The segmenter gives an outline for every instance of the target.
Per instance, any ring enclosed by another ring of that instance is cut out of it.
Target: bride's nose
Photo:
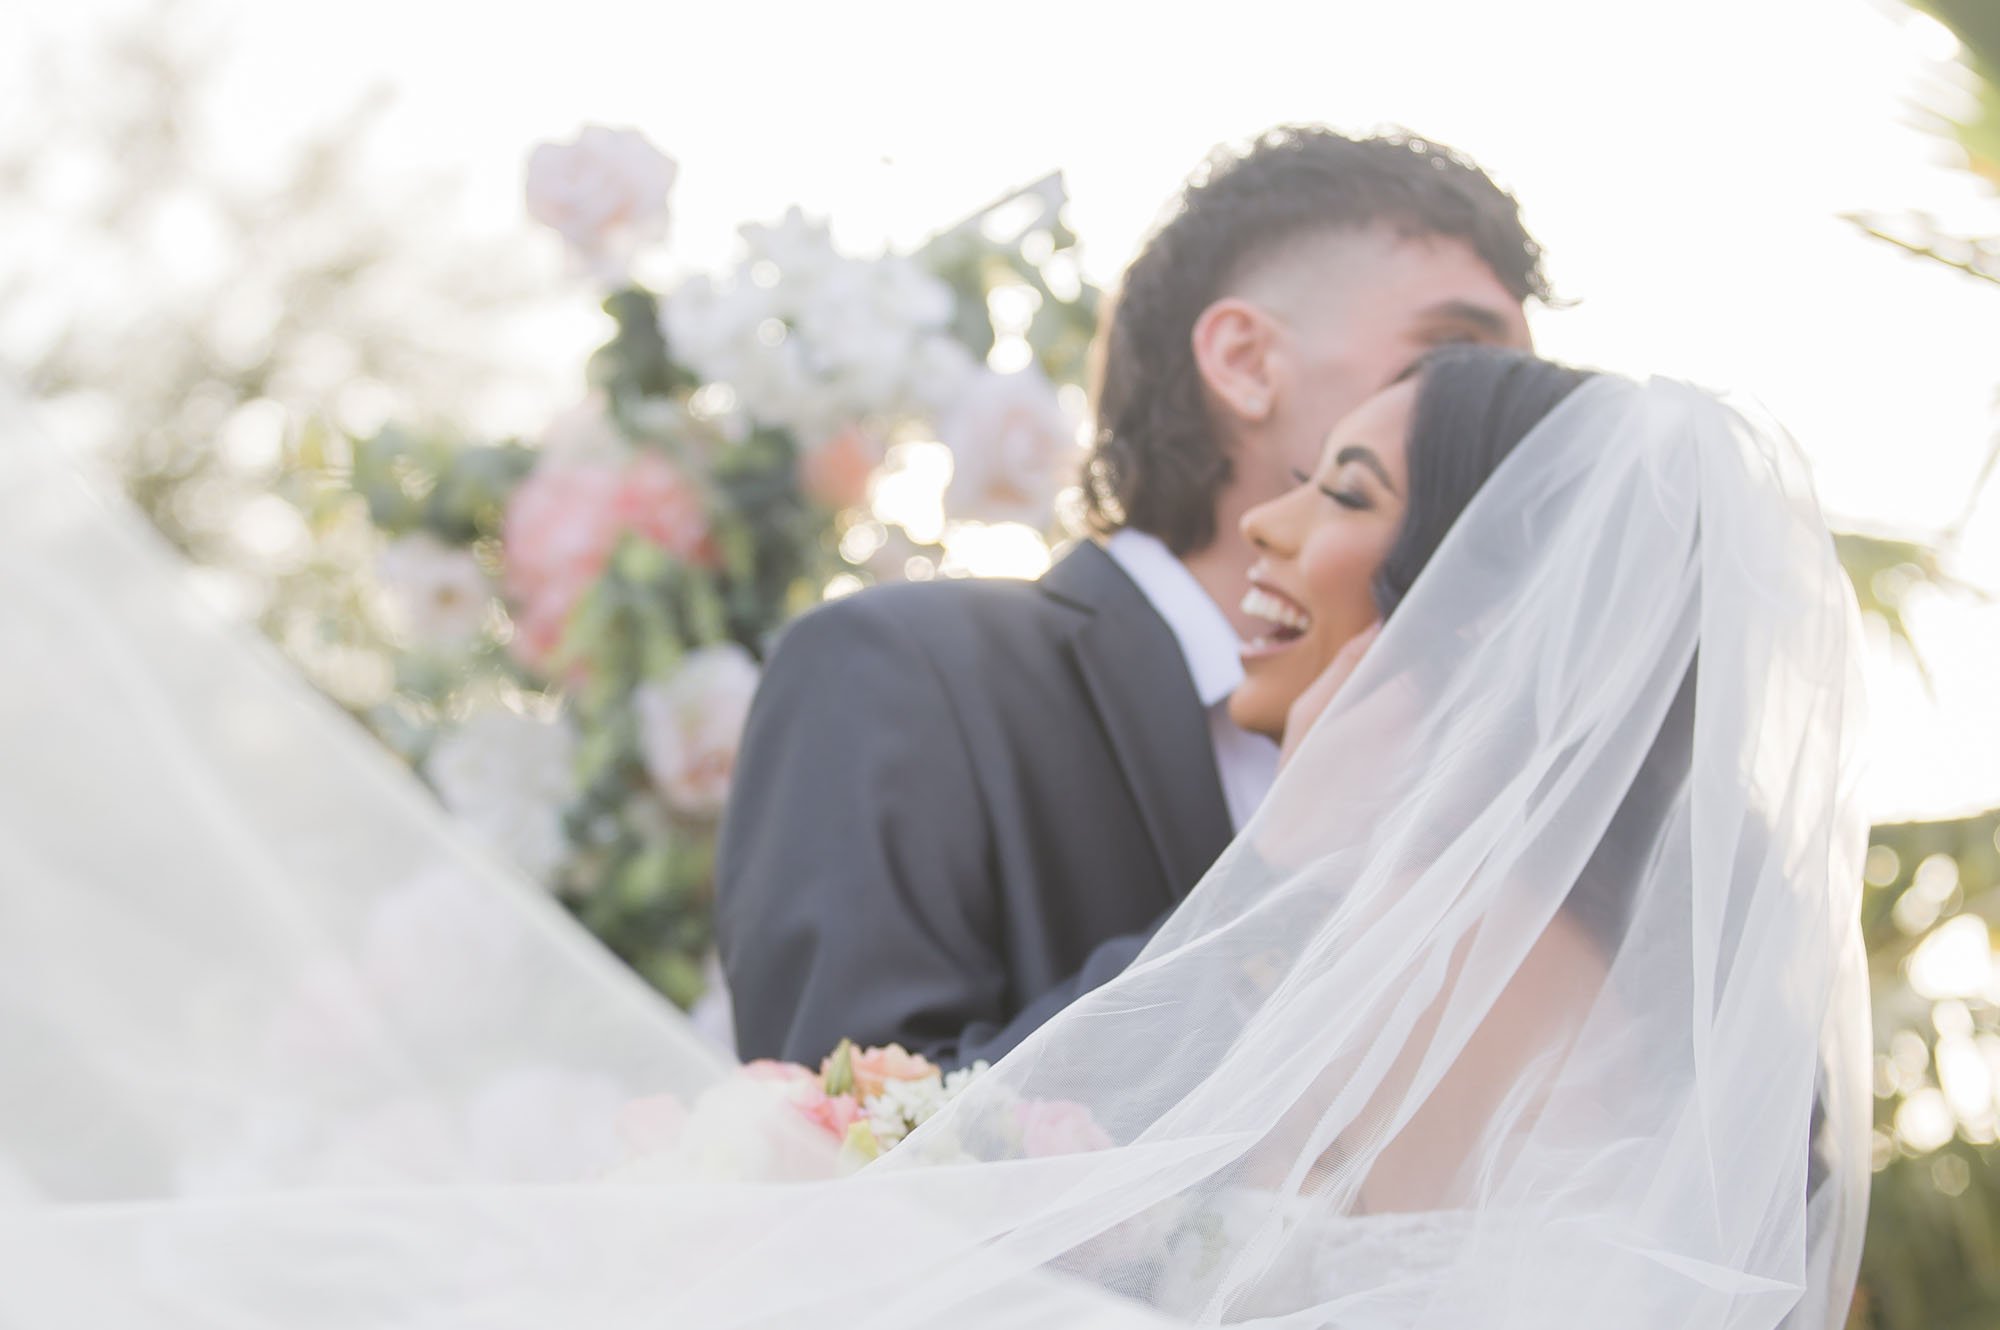
[[[1285,521],[1285,507],[1294,494],[1289,493],[1253,507],[1244,514],[1239,524],[1239,530],[1246,541],[1260,553],[1281,554],[1289,553],[1295,543],[1286,532],[1290,524]]]

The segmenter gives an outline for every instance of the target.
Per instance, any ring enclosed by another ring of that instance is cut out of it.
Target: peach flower
[[[820,445],[806,451],[800,461],[800,483],[806,495],[824,507],[837,511],[858,507],[868,499],[870,479],[884,456],[880,437],[860,425],[851,425]]]
[[[856,1095],[864,1101],[880,1095],[888,1081],[915,1081],[940,1075],[938,1068],[920,1055],[912,1054],[898,1045],[854,1051],[851,1056],[851,1066]]]

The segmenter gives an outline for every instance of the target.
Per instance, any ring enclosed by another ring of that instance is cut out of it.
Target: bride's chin
[[[1241,729],[1281,742],[1288,705],[1270,705],[1262,695],[1268,690],[1259,687],[1259,682],[1253,678],[1246,681],[1229,700],[1229,717]]]

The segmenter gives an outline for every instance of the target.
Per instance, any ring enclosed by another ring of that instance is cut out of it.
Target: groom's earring
[[[1245,400],[1243,407],[1245,413],[1252,416],[1261,416],[1266,409],[1267,399],[1261,395],[1253,395]]]

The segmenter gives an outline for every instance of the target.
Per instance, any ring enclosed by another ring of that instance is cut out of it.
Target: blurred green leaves
[[[2000,984],[1993,981],[1991,928],[2000,918],[2000,810],[1955,819],[1877,826],[1872,834],[1863,912],[1873,991],[1876,1065],[1875,1180],[1859,1291],[1850,1324],[1856,1330],[1987,1330],[2000,1324],[2000,1014]],[[1958,518],[1934,543],[1843,532],[1835,540],[1864,610],[1877,615],[1922,670],[1924,666],[1906,616],[1913,597],[1933,590],[1980,595],[1948,572],[1949,551],[2000,456],[1997,440]],[[1960,63],[1972,95],[1970,113],[1938,117],[1939,129],[1964,151],[1967,168],[2000,187],[2000,8],[1985,0],[1916,0],[1960,39]],[[2000,282],[2000,243],[1945,234],[1929,217],[1895,219],[1855,215],[1848,220],[1911,253],[1989,282]],[[1993,744],[1993,736],[1968,736],[1968,742]]]
[[[1912,597],[1927,588],[1985,599],[1985,593],[1947,572],[1939,548],[1920,541],[1852,532],[1835,532],[1834,539],[1838,556],[1853,586],[1863,613],[1878,617],[1887,628],[1893,641],[1902,646],[1928,685],[1929,674],[1906,617]]]

